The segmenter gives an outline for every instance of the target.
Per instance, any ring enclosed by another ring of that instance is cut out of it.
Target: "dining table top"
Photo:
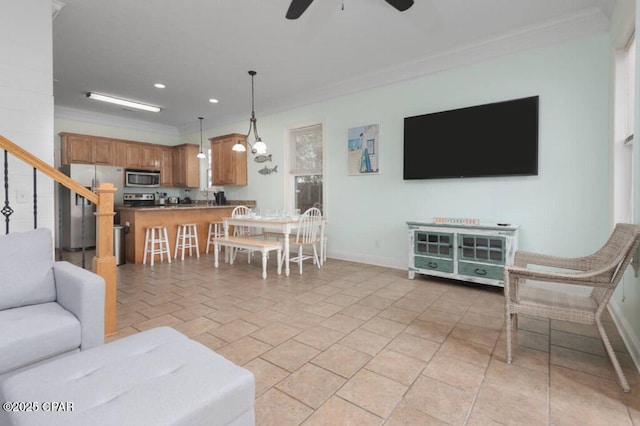
[[[298,224],[300,217],[280,216],[257,216],[245,216],[227,217],[223,218],[223,221],[228,221],[239,222],[255,224]],[[325,221],[324,216],[320,220]]]

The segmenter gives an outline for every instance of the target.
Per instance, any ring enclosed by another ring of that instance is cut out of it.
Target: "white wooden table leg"
[[[290,230],[287,228],[284,233],[284,251],[283,255],[285,270],[285,275],[288,276],[290,275],[289,254],[289,244]]]
[[[278,248],[277,251],[277,271],[278,275],[281,275],[282,271],[282,263],[283,259],[281,258],[282,254],[282,252],[281,248]]]
[[[214,242],[214,264],[215,268],[218,268],[219,264],[219,244],[216,242]]]
[[[263,268],[262,274],[262,278],[266,280],[267,274],[266,270],[267,266],[267,250],[262,250],[262,270]]]
[[[324,224],[321,224],[320,231],[320,265],[324,264],[326,246],[325,248],[325,241],[324,236],[325,228]]]

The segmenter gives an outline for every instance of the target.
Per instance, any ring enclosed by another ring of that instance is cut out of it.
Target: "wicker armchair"
[[[512,321],[515,317],[517,329],[517,314],[521,314],[586,324],[595,324],[624,391],[629,393],[630,389],[601,321],[602,314],[606,308],[611,296],[630,262],[637,252],[640,241],[640,226],[629,224],[617,224],[607,243],[593,255],[577,258],[564,258],[518,251],[515,255],[514,265],[506,267],[504,273],[504,286],[506,306],[506,330],[507,362],[511,364],[512,356],[511,338],[512,330]],[[548,283],[570,284],[583,287],[572,291]],[[556,268],[552,270],[529,269],[528,265]]]

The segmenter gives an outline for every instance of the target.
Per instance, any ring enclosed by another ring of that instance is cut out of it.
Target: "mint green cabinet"
[[[409,230],[409,278],[413,279],[416,273],[421,274],[444,277],[499,286],[503,286],[503,273],[505,265],[513,264],[513,260],[518,242],[518,225],[500,226],[496,224],[472,225],[468,226],[417,222],[407,222]]]

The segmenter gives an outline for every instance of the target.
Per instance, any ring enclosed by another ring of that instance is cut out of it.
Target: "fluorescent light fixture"
[[[155,87],[159,89],[163,89],[167,87],[164,84],[160,83],[155,83],[154,86]]]
[[[210,101],[208,102],[213,103],[217,103],[219,102],[218,99],[212,98],[208,100]]]
[[[106,95],[93,92],[88,92],[86,95],[88,98],[101,101],[115,104],[123,106],[143,110],[153,112],[160,112],[162,109],[159,107],[140,103],[133,101],[117,98]]]

